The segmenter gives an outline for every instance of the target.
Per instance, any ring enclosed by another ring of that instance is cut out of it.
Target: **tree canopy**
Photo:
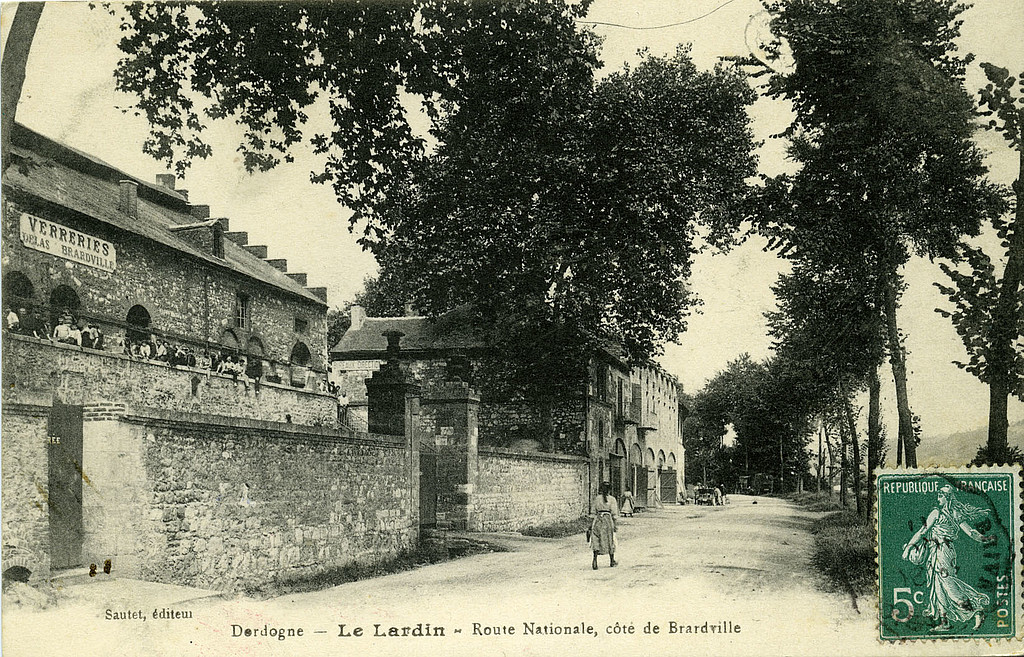
[[[797,173],[768,180],[758,214],[760,229],[783,244],[785,253],[819,271],[858,272],[856,258],[871,264],[872,270],[858,281],[875,296],[863,301],[878,311],[893,372],[900,420],[898,461],[905,454],[908,465],[916,465],[916,441],[907,389],[903,334],[896,319],[903,282],[900,269],[912,255],[957,257],[963,235],[977,235],[982,221],[998,213],[1002,201],[997,188],[986,181],[982,154],[971,139],[974,129],[971,99],[963,87],[963,74],[971,56],[958,56],[954,42],[965,6],[954,1],[921,2],[917,0],[849,0],[838,4],[807,0],[767,1],[773,32],[789,45],[796,66],[771,75],[765,93],[792,102],[796,115],[787,132],[790,156],[802,166]]]

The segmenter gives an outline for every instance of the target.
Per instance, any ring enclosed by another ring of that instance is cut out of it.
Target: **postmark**
[[[925,469],[882,470],[875,479],[880,640],[1010,639],[1024,637],[1021,580],[1022,533],[1020,500],[1021,468],[1010,466],[986,466]]]

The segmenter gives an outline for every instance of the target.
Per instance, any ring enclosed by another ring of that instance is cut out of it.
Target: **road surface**
[[[209,598],[187,601],[163,597],[160,606],[192,612],[192,619],[172,620],[149,619],[108,621],[103,618],[106,608],[143,607],[146,594],[125,592],[119,599],[79,593],[73,602],[48,611],[5,613],[5,648],[12,655],[276,655],[647,655],[894,654],[892,647],[877,643],[875,601],[861,597],[855,609],[849,594],[823,592],[809,562],[813,540],[808,528],[821,514],[809,513],[779,499],[736,496],[725,507],[670,507],[620,521],[618,567],[610,569],[604,556],[595,572],[582,536],[558,539],[501,538],[515,551],[483,554],[381,578],[266,600]],[[920,643],[898,647],[898,654],[948,654],[948,644]],[[969,649],[960,643],[958,654],[1000,652],[980,644]]]

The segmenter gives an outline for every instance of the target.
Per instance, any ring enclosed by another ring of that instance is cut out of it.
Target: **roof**
[[[29,164],[25,167],[9,166],[2,181],[5,186],[83,214],[108,225],[153,241],[219,268],[225,268],[262,283],[267,284],[321,306],[327,306],[325,301],[276,268],[229,240],[224,240],[224,260],[205,253],[175,234],[170,227],[188,224],[195,226],[196,220],[190,213],[190,206],[183,196],[174,191],[124,173],[103,161],[48,138],[17,123],[12,134],[11,153]],[[130,217],[118,209],[119,180],[130,180],[138,184],[138,218]]]
[[[399,343],[403,352],[442,352],[460,349],[470,350],[484,347],[486,343],[478,334],[473,322],[472,306],[466,304],[434,318],[422,316],[377,318],[366,317],[358,328],[350,328],[330,352],[336,359],[370,357],[381,356],[386,350],[387,342],[383,335],[384,331],[398,331],[404,334]]]

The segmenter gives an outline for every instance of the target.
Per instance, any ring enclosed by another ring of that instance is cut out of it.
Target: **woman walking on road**
[[[594,515],[589,533],[593,557],[592,568],[596,570],[598,566],[598,555],[608,554],[610,558],[610,567],[618,565],[614,558],[616,525],[619,512],[619,508],[615,497],[609,494],[611,489],[610,483],[604,481],[600,488],[600,493],[594,498],[592,506]]]

